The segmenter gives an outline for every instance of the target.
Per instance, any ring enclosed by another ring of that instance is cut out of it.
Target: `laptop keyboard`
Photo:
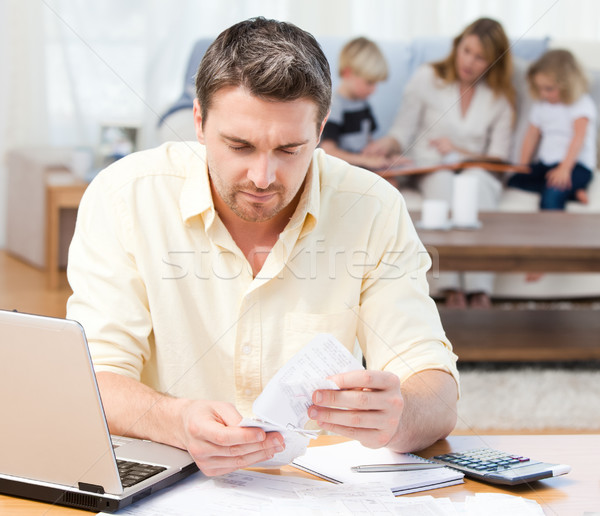
[[[167,469],[165,467],[123,460],[117,460],[117,465],[123,488],[127,488],[135,485]]]

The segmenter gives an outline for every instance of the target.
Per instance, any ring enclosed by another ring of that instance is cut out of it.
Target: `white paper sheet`
[[[239,471],[219,477],[208,478],[198,473],[170,487],[119,511],[116,515],[139,516],[195,516],[199,514],[211,516],[244,516],[249,515],[272,516],[303,516],[307,514],[313,516],[384,515],[417,516],[479,516],[484,515],[538,516],[543,515],[542,509],[536,502],[509,495],[497,494],[478,494],[474,497],[468,496],[464,503],[453,502],[447,498],[435,498],[431,496],[393,498],[386,487],[379,483],[371,483],[358,485],[335,485],[316,480],[280,475],[272,475],[251,471]]]
[[[284,428],[293,429],[302,429],[309,420],[307,410],[312,404],[312,395],[316,389],[340,389],[333,381],[326,380],[330,375],[363,369],[362,365],[353,356],[335,337],[329,334],[319,334],[280,369],[267,385],[261,394],[254,402],[253,409],[256,416],[265,421],[278,424]]]
[[[285,439],[286,450],[275,455],[271,460],[260,463],[256,467],[277,467],[287,464],[305,452],[309,442],[307,437],[315,438],[319,432],[303,429],[309,419],[307,411],[312,404],[312,395],[316,389],[339,389],[338,385],[326,378],[335,374],[363,369],[362,365],[354,357],[335,337],[329,334],[319,334],[284,365],[270,381],[253,404],[253,410],[256,417],[252,419],[246,418],[240,422],[240,426],[260,427],[266,431],[280,431]]]
[[[349,441],[343,443],[325,446],[313,447],[308,450],[306,454],[295,459],[292,465],[301,469],[334,481],[352,485],[374,482],[381,482],[394,492],[404,494],[409,492],[420,491],[463,482],[463,474],[449,468],[425,469],[421,470],[371,473],[358,473],[351,470],[353,466],[373,464],[422,463],[426,460],[414,455],[396,453],[387,448],[371,449],[364,446],[359,441]]]

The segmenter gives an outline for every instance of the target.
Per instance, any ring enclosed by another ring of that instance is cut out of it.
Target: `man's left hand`
[[[398,431],[404,404],[399,378],[394,373],[372,370],[362,370],[334,375],[329,378],[339,386],[341,390],[318,390],[313,393],[312,400],[314,405],[308,409],[308,416],[317,422],[321,428],[359,441],[364,445],[371,448],[378,448],[388,445]]]

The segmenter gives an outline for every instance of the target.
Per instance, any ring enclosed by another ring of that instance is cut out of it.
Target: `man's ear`
[[[204,144],[204,137],[202,123],[203,122],[202,115],[201,107],[198,99],[196,98],[193,102],[193,115],[196,134],[197,138],[200,143]]]
[[[327,114],[323,120],[320,126],[317,142],[317,146],[320,143],[323,130],[330,114],[330,109]]]

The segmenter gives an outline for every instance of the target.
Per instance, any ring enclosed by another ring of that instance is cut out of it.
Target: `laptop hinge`
[[[105,490],[104,490],[103,486],[88,483],[82,482],[78,482],[78,487],[81,491],[85,491],[94,493],[99,494],[105,494]]]

